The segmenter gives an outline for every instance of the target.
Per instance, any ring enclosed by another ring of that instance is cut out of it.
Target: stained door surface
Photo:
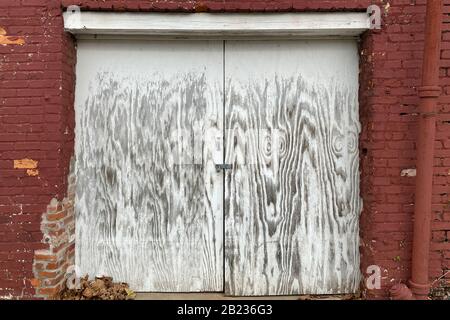
[[[140,291],[182,292],[197,291],[221,291],[223,287],[223,173],[215,171],[215,163],[222,160],[223,147],[216,145],[216,135],[223,131],[223,98],[222,93],[223,73],[223,43],[219,41],[207,42],[168,41],[164,42],[100,41],[79,41],[78,49],[76,100],[76,166],[77,185],[75,205],[76,215],[76,261],[80,274],[103,274],[113,276],[115,280],[128,282],[133,289]]]
[[[225,53],[225,135],[226,162],[233,165],[233,170],[227,170],[225,180],[225,292],[231,295],[272,295],[341,293],[356,292],[359,284],[358,218],[360,212],[358,138],[360,127],[358,116],[358,60],[356,43],[352,41],[323,40],[319,41],[227,41]]]
[[[223,291],[228,295],[271,295],[342,293],[357,291],[359,282],[358,219],[362,204],[359,196],[358,137],[360,129],[358,115],[358,60],[356,42],[349,40],[297,40],[293,41],[80,41],[78,48],[76,98],[76,162],[77,188],[75,205],[76,215],[76,260],[79,274],[105,274],[129,283],[135,290],[164,292]],[[218,171],[216,164],[232,165]]]

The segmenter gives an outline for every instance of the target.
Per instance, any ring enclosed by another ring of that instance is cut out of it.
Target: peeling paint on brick
[[[39,170],[37,169],[27,169],[26,173],[27,173],[28,176],[38,176],[39,174]]]
[[[6,32],[6,30],[1,27],[0,28],[0,45],[24,45],[25,43],[25,41],[23,37],[13,36],[8,36]]]
[[[416,175],[416,169],[414,168],[410,169],[403,169],[401,172],[401,176],[404,177],[415,177]]]
[[[39,175],[39,170],[37,169],[38,163],[38,161],[31,159],[25,158],[27,159],[15,160],[14,161],[14,168],[17,169],[26,169],[26,173],[29,177],[30,176],[34,177]]]
[[[391,6],[389,2],[384,5],[385,14],[388,14]]]
[[[14,168],[17,169],[36,169],[38,165],[38,161],[31,159],[26,158],[24,159],[18,160],[14,160]]]

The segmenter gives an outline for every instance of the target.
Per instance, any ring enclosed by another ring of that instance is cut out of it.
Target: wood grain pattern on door
[[[358,136],[360,129],[358,110],[358,57],[356,41],[313,40],[309,41],[227,41],[225,48],[225,100],[226,162],[233,164],[233,170],[228,170],[225,179],[225,292],[229,295],[273,295],[351,293],[358,289],[360,279],[359,264],[359,241],[358,220],[362,205],[359,193],[359,173]]]
[[[166,292],[223,291],[223,173],[215,171],[215,163],[223,161],[223,148],[220,140],[223,132],[223,43],[219,41],[150,41],[146,42],[120,41],[79,41],[78,48],[76,98],[76,168],[77,184],[75,205],[76,215],[76,260],[79,275],[110,275],[117,281],[127,281],[134,290]]]

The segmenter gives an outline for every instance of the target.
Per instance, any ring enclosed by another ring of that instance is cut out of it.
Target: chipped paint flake
[[[0,44],[3,45],[21,45],[25,44],[25,41],[23,37],[15,36],[7,36],[6,30],[0,27]]]
[[[14,168],[17,169],[36,169],[38,164],[38,161],[32,159],[24,158],[26,159],[14,160]]]
[[[416,169],[412,168],[413,169],[403,169],[401,172],[401,176],[404,177],[415,177],[416,175]]]
[[[37,169],[27,169],[26,173],[27,173],[28,176],[38,176],[39,174],[39,170]]]

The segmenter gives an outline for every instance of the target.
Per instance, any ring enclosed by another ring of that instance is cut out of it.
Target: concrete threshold
[[[254,296],[236,297],[226,296],[222,293],[149,293],[139,292],[136,296],[136,300],[349,300],[356,299],[355,295],[324,295],[314,296],[310,295],[296,296]]]

